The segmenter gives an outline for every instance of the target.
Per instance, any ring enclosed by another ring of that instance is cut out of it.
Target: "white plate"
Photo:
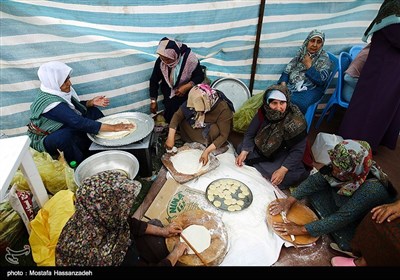
[[[124,137],[119,139],[105,139],[97,137],[93,134],[87,134],[90,139],[97,144],[104,146],[121,146],[130,144],[141,140],[151,133],[154,128],[154,121],[149,115],[139,112],[126,112],[122,113],[118,113],[113,115],[106,116],[97,120],[101,122],[109,120],[116,118],[122,118],[130,120],[134,122],[137,127],[135,131]]]
[[[229,98],[232,102],[234,106],[235,112],[237,112],[246,100],[247,101],[250,97],[250,91],[246,85],[241,81],[239,79],[233,78],[220,78],[212,83],[211,87],[219,90],[223,92],[227,98]]]

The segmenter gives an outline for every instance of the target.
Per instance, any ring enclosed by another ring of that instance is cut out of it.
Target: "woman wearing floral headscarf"
[[[306,145],[306,132],[307,126],[305,118],[296,105],[292,105],[287,87],[280,85],[273,85],[265,91],[263,98],[263,105],[254,116],[244,136],[243,142],[237,148],[238,155],[235,161],[236,165],[241,166],[245,163],[253,166],[265,177],[280,188],[285,189],[305,179],[309,174],[302,162],[303,157]]]
[[[364,216],[374,207],[394,200],[396,192],[386,175],[372,159],[372,150],[366,141],[344,140],[328,151],[331,163],[312,175],[298,186],[287,199],[277,202],[272,202],[269,209],[270,215],[276,215],[282,212],[287,212],[293,204],[302,199],[309,197],[314,208],[319,212],[321,219],[304,225],[298,225],[292,222],[286,223],[273,223],[274,229],[284,235],[300,235],[309,234],[314,237],[331,233],[341,250],[350,251],[352,238],[356,227]]]
[[[187,247],[185,243],[178,243],[172,252],[168,253],[163,237],[175,236],[183,230],[178,226],[172,223],[165,227],[155,225],[138,220],[129,216],[135,198],[138,192],[136,183],[125,175],[117,171],[103,171],[84,180],[81,187],[77,189],[76,195],[75,212],[65,225],[59,237],[56,249],[56,266],[110,266],[153,265],[168,266],[175,265],[178,259],[186,251]]]
[[[304,115],[305,114],[309,106],[319,100],[324,93],[323,89],[331,73],[331,61],[328,55],[322,48],[325,41],[325,35],[322,31],[316,30],[312,30],[305,40],[294,58],[288,63],[277,84],[287,85],[291,94],[292,103],[296,104]]]
[[[232,127],[233,113],[233,103],[221,92],[212,88],[206,84],[200,84],[193,87],[188,94],[188,98],[174,115],[170,123],[168,136],[165,145],[167,149],[172,149],[174,145],[176,131],[179,126],[182,139],[187,142],[197,142],[206,145],[206,149],[203,152],[199,160],[205,165],[208,161],[208,157],[211,152],[219,148],[226,143]]]
[[[164,98],[163,103],[165,108],[164,113],[165,120],[169,123],[173,115],[182,103],[187,100],[187,94],[194,85],[201,83],[204,79],[204,74],[201,68],[199,60],[187,45],[171,39],[164,37],[159,43],[157,50],[159,56],[156,60],[150,80],[150,98],[151,100],[150,109],[152,113],[156,113],[158,108],[157,99],[160,88]]]

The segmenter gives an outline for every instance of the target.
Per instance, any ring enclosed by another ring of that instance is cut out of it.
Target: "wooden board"
[[[228,249],[228,237],[226,229],[221,219],[214,214],[203,210],[190,210],[182,213],[172,221],[180,225],[184,229],[191,225],[201,225],[207,228],[211,235],[211,243],[209,247],[200,254],[206,262],[208,266],[214,266],[218,265],[223,261]],[[185,254],[179,258],[178,265],[189,266],[203,266],[202,261],[194,254]],[[169,251],[171,252],[177,243],[180,242],[179,236],[175,236],[166,238],[166,244]]]
[[[318,218],[314,212],[308,207],[300,203],[296,202],[290,209],[287,215],[287,219],[299,225],[304,225],[310,222],[318,220]],[[295,241],[291,241],[290,235],[285,236],[278,232],[274,230],[274,232],[286,241],[293,243],[295,245],[309,245],[315,243],[320,237],[314,237],[310,235],[295,235]],[[273,216],[269,213],[269,204],[267,210],[267,222],[269,227],[273,229],[272,224],[274,222],[283,222],[282,218],[280,214]],[[282,200],[281,198],[277,200]]]

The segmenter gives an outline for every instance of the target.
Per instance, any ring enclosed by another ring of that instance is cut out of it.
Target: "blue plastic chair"
[[[356,45],[352,47],[349,51],[349,54],[351,57],[353,61],[354,59],[358,54],[365,46],[361,45]]]
[[[318,106],[322,101],[324,97],[326,91],[329,87],[334,77],[338,71],[338,58],[333,54],[329,52],[327,52],[331,61],[333,65],[331,74],[328,79],[326,83],[324,91],[324,95],[316,102],[308,107],[305,116],[305,118],[307,122],[307,132],[309,132],[312,123],[314,118],[315,112]]]
[[[328,111],[330,111],[328,119],[329,122],[331,120],[335,112],[336,108],[337,107],[333,105],[338,105],[344,108],[348,108],[349,102],[343,100],[342,95],[343,84],[344,82],[343,78],[346,70],[349,66],[352,60],[352,58],[350,54],[346,52],[341,52],[339,56],[338,82],[337,83],[336,88],[325,107],[316,125],[316,128],[320,128],[319,127]]]

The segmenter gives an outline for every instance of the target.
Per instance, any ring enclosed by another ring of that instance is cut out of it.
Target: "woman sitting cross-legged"
[[[279,188],[284,189],[289,187],[304,180],[309,174],[302,161],[306,146],[307,126],[305,118],[296,105],[292,104],[286,86],[278,85],[273,85],[266,90],[264,94],[262,106],[255,115],[244,135],[243,142],[238,146],[237,151],[238,155],[235,160],[236,165],[241,166],[245,164],[254,166],[260,173],[274,184],[279,186]]]

